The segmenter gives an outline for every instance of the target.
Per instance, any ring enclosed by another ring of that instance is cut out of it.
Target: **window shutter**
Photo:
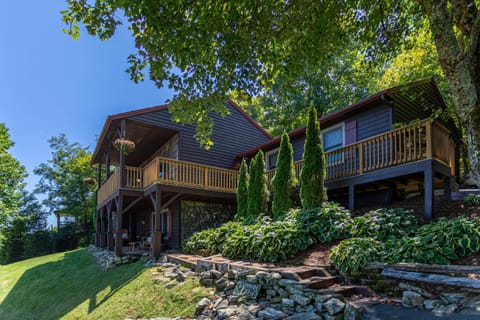
[[[355,120],[350,120],[345,123],[345,145],[349,145],[357,141],[357,121]]]

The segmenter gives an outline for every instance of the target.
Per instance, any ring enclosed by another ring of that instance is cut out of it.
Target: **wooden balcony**
[[[125,183],[123,188],[130,189],[143,190],[156,183],[193,188],[216,191],[235,193],[237,185],[238,172],[234,170],[230,170],[166,158],[158,157],[142,168],[126,166],[124,174]],[[119,170],[116,170],[99,189],[97,204],[100,204],[106,200],[113,194],[120,189],[120,177]]]
[[[419,124],[393,130],[349,145],[334,151],[325,153],[326,167],[326,180],[332,180],[354,176],[381,169],[396,166],[427,159],[435,159],[447,165],[451,171],[451,175],[455,176],[455,145],[450,136],[450,131],[438,122],[423,119]],[[294,163],[296,175],[299,179],[303,161],[298,161]],[[274,177],[276,169],[266,171],[269,182]]]
[[[419,124],[393,130],[355,143],[334,151],[325,154],[326,164],[326,180],[332,180],[357,176],[377,170],[406,164],[427,159],[434,159],[441,162],[450,168],[451,176],[455,176],[455,146],[450,136],[449,130],[437,122],[423,119]],[[144,190],[155,183],[207,190],[234,193],[236,192],[238,178],[238,171],[208,166],[165,158],[157,157],[143,168],[131,167],[125,167],[124,178],[124,189]],[[100,188],[98,194],[98,204],[102,203],[120,189],[120,177],[119,170],[116,170]],[[297,161],[294,167],[298,178],[304,161]],[[275,174],[275,169],[267,171],[267,177],[270,182]]]

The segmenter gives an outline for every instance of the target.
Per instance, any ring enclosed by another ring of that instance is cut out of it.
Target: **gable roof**
[[[108,115],[101,132],[91,159],[91,164],[98,163],[99,161],[99,154],[102,147],[106,142],[105,140],[110,129],[113,124],[117,123],[123,119],[125,119],[136,116],[159,111],[168,110],[168,104],[161,105],[155,106],[129,111],[112,115]],[[235,109],[251,123],[263,134],[269,139],[274,138],[251,117],[237,104],[233,100],[229,99],[229,100],[225,102],[231,106]]]
[[[432,76],[428,78],[422,79],[407,84],[401,85],[380,91],[370,96],[360,100],[342,109],[333,112],[319,118],[320,125],[324,128],[336,123],[343,119],[356,113],[356,112],[363,111],[377,105],[382,102],[387,103],[394,101],[404,92],[409,89],[416,88],[420,90],[430,90],[433,95],[435,95],[441,108],[446,109],[445,103]],[[281,141],[281,136],[278,136],[265,143],[244,152],[238,155],[238,158],[247,158],[253,156],[260,150],[270,150],[277,147]],[[306,134],[306,126],[302,126],[291,131],[288,134],[291,140],[301,137]]]

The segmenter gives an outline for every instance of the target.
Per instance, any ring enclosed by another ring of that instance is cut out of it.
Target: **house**
[[[92,158],[92,164],[99,164],[98,179],[101,183],[97,195],[97,245],[115,251],[118,256],[123,253],[123,245],[150,238],[154,257],[158,257],[163,246],[180,249],[182,239],[201,229],[221,224],[234,216],[239,163],[242,158],[252,158],[260,149],[265,152],[269,179],[273,178],[280,137],[273,138],[233,102],[229,100],[226,104],[231,114],[224,118],[214,115],[213,147],[208,151],[201,148],[194,138],[194,127],[171,122],[167,106],[152,107],[114,115],[107,118]],[[430,121],[431,114],[446,109],[445,104],[433,80],[426,79],[406,85],[382,91],[343,109],[320,118],[321,132],[326,153],[327,188],[330,197],[353,208],[374,203],[387,203],[399,194],[419,191],[424,192],[425,216],[428,220],[432,214],[434,189],[442,189],[448,197],[458,171],[460,135],[452,120],[445,117]],[[301,171],[305,128],[299,128],[289,133],[293,147],[296,173]],[[128,141],[130,152],[120,152],[117,148]]]
[[[424,215],[427,220],[432,218],[434,189],[443,189],[447,199],[455,184],[455,178],[459,171],[459,147],[461,143],[461,135],[454,123],[446,114],[446,105],[433,79],[428,78],[408,84],[384,90],[319,119],[326,162],[326,187],[328,191],[329,199],[339,202],[352,210],[358,207],[375,204],[389,204],[396,198],[412,192],[420,192],[424,194]],[[271,179],[275,173],[275,166],[280,140],[279,136],[265,143],[240,154],[239,159],[253,157],[261,148],[266,156],[267,174]],[[306,127],[302,127],[289,132],[294,154],[296,173],[300,174]],[[443,114],[435,120],[431,120],[433,114]]]
[[[167,106],[159,106],[108,116],[90,162],[99,166],[98,179],[101,183],[97,193],[97,245],[115,251],[117,255],[122,255],[123,251],[122,245],[148,239],[152,246],[154,256],[159,257],[161,243],[170,248],[180,248],[180,241],[193,233],[209,226],[217,225],[232,219],[235,211],[237,171],[231,169],[236,166],[237,154],[269,141],[272,137],[234,103],[230,101],[225,104],[231,113],[224,118],[215,114],[212,139],[215,143],[208,151],[200,147],[194,137],[195,129],[193,125],[184,125],[172,122]],[[135,144],[130,153],[121,152],[113,146],[120,139]],[[114,242],[114,238],[123,240]],[[112,172],[111,167],[117,168]]]

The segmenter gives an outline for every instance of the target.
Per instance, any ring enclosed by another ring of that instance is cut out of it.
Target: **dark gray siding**
[[[292,140],[293,155],[294,161],[297,161],[302,160],[303,152],[304,151],[305,135],[294,140]]]
[[[392,129],[391,117],[390,113],[392,108],[384,104],[379,105],[374,107],[369,108],[362,112],[360,112],[344,120],[346,122],[353,120],[357,120],[357,139],[358,141],[383,133],[388,131]]]
[[[229,104],[226,104],[232,114],[223,118],[218,114],[213,115],[214,123],[212,138],[214,145],[208,150],[202,149],[194,138],[195,128],[193,125],[184,125],[172,122],[170,119],[170,113],[166,110],[158,111],[134,116],[129,119],[176,130],[180,133],[179,142],[179,160],[226,168],[232,168],[238,154],[268,141],[268,137],[265,135],[236,109]]]

